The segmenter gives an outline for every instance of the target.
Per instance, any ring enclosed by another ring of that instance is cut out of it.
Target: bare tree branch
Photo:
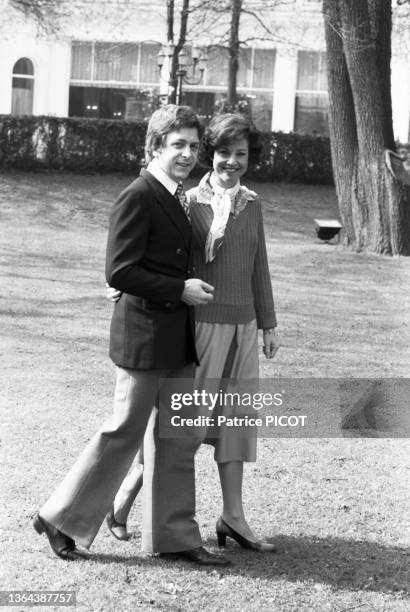
[[[56,33],[59,29],[59,19],[65,14],[63,8],[64,0],[9,0],[10,4],[13,8],[27,16],[33,17],[39,29],[45,32]]]

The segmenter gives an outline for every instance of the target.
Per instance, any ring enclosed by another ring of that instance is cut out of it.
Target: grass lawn
[[[1,289],[0,293],[2,397],[2,573],[1,590],[76,590],[78,611],[170,610],[249,611],[399,611],[410,610],[408,574],[408,441],[396,438],[260,439],[258,463],[246,466],[244,498],[249,521],[256,531],[278,543],[279,554],[267,555],[245,552],[231,541],[227,553],[236,565],[226,570],[198,569],[182,562],[173,564],[139,552],[140,505],[137,501],[129,521],[135,537],[127,544],[114,540],[103,526],[91,550],[91,561],[69,564],[52,555],[45,539],[37,537],[29,521],[111,409],[114,375],[107,353],[111,308],[104,291],[104,257],[108,211],[117,194],[129,181],[128,177],[9,173],[0,176]],[[261,356],[262,377],[314,378],[403,378],[409,375],[410,351],[410,259],[350,253],[341,246],[323,244],[314,236],[313,217],[337,217],[334,191],[330,187],[277,184],[252,185],[263,196],[265,225],[273,287],[283,345],[272,363]],[[214,526],[221,510],[220,488],[210,448],[203,446],[197,456],[197,513],[206,545],[216,547]]]

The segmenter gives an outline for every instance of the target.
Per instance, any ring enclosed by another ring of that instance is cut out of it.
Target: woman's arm
[[[258,243],[253,267],[252,278],[252,290],[257,320],[258,328],[263,329],[271,329],[277,326],[270,274],[267,253],[260,200],[255,200],[254,204],[257,208],[256,212],[258,216],[257,222],[258,226]]]
[[[266,244],[260,200],[254,203],[258,206],[258,246],[254,264],[252,280],[252,286],[258,327],[263,329],[263,351],[266,357],[270,359],[274,357],[280,345],[280,340],[276,328],[277,324],[268,261]]]

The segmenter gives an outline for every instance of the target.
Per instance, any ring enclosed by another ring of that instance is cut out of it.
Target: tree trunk
[[[233,107],[237,101],[237,76],[239,65],[239,50],[240,46],[239,39],[239,28],[242,5],[242,0],[232,0],[231,9],[231,18],[228,55],[229,55],[228,74],[228,84],[227,101],[228,107]]]
[[[387,169],[384,160],[384,150],[394,148],[390,89],[391,9],[384,0],[324,0],[325,29],[328,61],[329,101],[329,119],[334,175],[341,217],[345,228],[346,243],[356,249],[388,254],[410,254],[410,189],[394,178]]]
[[[167,0],[167,42],[172,41],[173,41],[174,37],[174,0]]]
[[[168,86],[167,99],[167,103],[175,104],[177,83],[176,70],[175,51],[174,54],[170,61],[170,65],[166,66],[169,73]],[[175,9],[175,5],[174,0],[167,0],[167,42],[174,42],[174,31]]]
[[[171,62],[170,71],[168,102],[169,103],[175,104],[177,95],[178,79],[177,70],[178,72],[178,54],[186,43],[186,39],[189,13],[189,8],[190,0],[184,0],[181,11],[180,22],[180,30],[178,40],[175,45],[174,52]],[[168,40],[174,41],[174,25],[175,15],[174,0],[167,0],[167,28]]]

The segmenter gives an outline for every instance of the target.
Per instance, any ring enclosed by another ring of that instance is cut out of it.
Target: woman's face
[[[249,151],[249,145],[247,139],[243,138],[221,146],[214,151],[213,162],[214,177],[219,185],[225,189],[233,187],[246,171],[248,167]]]

